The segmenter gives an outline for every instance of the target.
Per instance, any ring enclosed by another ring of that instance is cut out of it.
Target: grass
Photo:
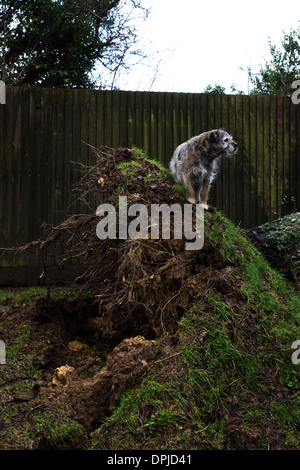
[[[152,379],[151,380],[145,379],[136,393],[128,392],[124,393],[120,401],[119,405],[115,410],[111,417],[108,418],[98,432],[94,433],[91,447],[103,450],[106,449],[105,441],[107,436],[106,428],[116,431],[116,437],[110,434],[112,448],[118,445],[120,449],[127,450],[135,447],[134,438],[136,430],[144,437],[149,436],[155,440],[157,436],[161,437],[173,430],[180,430],[182,421],[184,420],[181,410],[184,406],[181,395],[166,384],[162,384]],[[139,410],[142,409],[144,416],[141,421]],[[125,432],[122,431],[124,426]]]
[[[69,418],[66,414],[65,410],[61,409],[54,411],[47,411],[41,414],[37,414],[33,419],[35,426],[37,434],[42,434],[43,438],[48,440],[54,448],[56,444],[63,442],[63,441],[71,443],[71,444],[80,438],[84,436],[83,428],[79,423]]]
[[[0,294],[0,304],[8,300],[14,303],[15,304],[21,304],[25,302],[31,301],[33,296],[46,294],[47,290],[45,287],[34,287],[32,288],[25,289],[21,289],[17,292],[17,294],[15,290],[3,290]]]
[[[118,168],[120,168],[125,177],[126,182],[127,184],[132,180],[133,180],[136,175],[136,171],[137,173],[138,169],[143,168],[143,165],[139,162],[135,161],[132,161],[128,162],[123,162],[119,163]]]
[[[143,150],[137,147],[133,147],[132,149],[143,159],[142,162],[133,161],[119,162],[118,167],[122,172],[125,178],[126,185],[129,185],[136,177],[139,171],[141,170],[140,175],[146,183],[150,184],[162,180],[169,179],[171,187],[185,197],[186,191],[184,187],[176,182],[173,174],[163,163],[153,158],[148,157]],[[118,202],[119,195],[127,195],[130,202],[132,195],[126,186],[119,186],[112,195],[113,201]],[[153,171],[148,170],[148,174],[145,175],[145,166],[143,160],[148,163],[150,163],[155,166],[155,170]]]
[[[137,147],[133,146],[132,150],[133,150],[142,158],[148,162],[152,163],[157,169],[158,172],[152,173],[145,177],[145,181],[149,183],[153,182],[158,180],[167,178],[171,180],[172,184],[172,188],[179,192],[180,194],[185,195],[186,191],[184,187],[176,182],[175,178],[171,171],[167,168],[165,166],[162,162],[154,158],[147,156],[145,152],[141,149]],[[134,171],[134,170],[128,161],[128,166],[130,169],[130,171]],[[135,174],[130,173],[132,177]],[[132,162],[135,163],[137,162]],[[126,163],[125,166],[126,167]]]

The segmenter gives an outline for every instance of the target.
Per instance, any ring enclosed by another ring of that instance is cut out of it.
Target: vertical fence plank
[[[199,135],[201,132],[202,127],[201,118],[201,95],[199,94],[194,94],[193,99],[194,97],[194,118],[193,116],[194,122],[194,135]]]
[[[244,217],[245,213],[244,206],[245,195],[244,176],[244,170],[241,159],[239,155],[235,155],[229,159],[229,165],[234,165],[236,169],[236,214],[235,219],[238,224],[244,225]],[[244,96],[236,95],[236,110],[235,129],[233,135],[235,141],[239,142],[242,150],[244,147],[244,131],[243,126],[244,122],[243,118],[244,114]]]
[[[200,116],[201,128],[199,132],[199,134],[208,130],[209,130],[208,115],[208,103],[209,95],[207,94],[201,94],[200,97]]]
[[[195,135],[194,120],[194,96],[192,93],[188,93],[187,96],[187,132],[188,138],[190,138]]]
[[[236,159],[230,159],[226,158],[228,164],[229,170],[229,198],[230,204],[228,214],[229,212],[229,217],[233,220],[237,221],[237,205],[238,201],[237,178],[237,168]],[[229,126],[228,130],[231,135],[236,135],[236,95],[229,95]]]
[[[216,127],[215,124],[215,94],[213,93],[207,95],[208,106],[207,109],[207,128],[206,130],[214,129]]]
[[[26,222],[26,213],[23,209],[23,187],[22,180],[24,177],[24,164],[21,150],[22,136],[22,102],[20,90],[13,89],[11,95],[11,107],[13,120],[12,131],[11,153],[8,156],[11,166],[12,173],[11,171],[9,186],[12,193],[3,194],[4,198],[1,198],[5,200],[5,196],[9,198],[8,203],[13,205],[10,210],[10,230],[15,244],[22,244],[25,238]],[[27,256],[21,256],[23,265]]]
[[[155,93],[151,93],[150,100],[151,111],[150,130],[150,152],[151,156],[158,158],[157,156],[158,154],[158,94],[157,92]]]
[[[284,104],[285,100],[284,97],[278,97],[278,102],[277,119],[278,123],[277,132],[277,161],[278,167],[277,165],[278,181],[278,199],[279,213],[281,213],[281,207],[284,195],[285,190],[284,185],[284,176],[283,178],[284,170],[284,111]]]
[[[174,93],[173,96],[173,142],[173,146],[174,150],[181,142],[180,127],[180,108],[179,97],[180,97],[179,93]]]
[[[165,158],[164,160],[167,166],[168,166],[170,160],[173,154],[175,148],[174,147],[174,134],[173,129],[174,131],[173,118],[173,94],[169,93],[167,94],[166,95],[165,109],[166,117],[166,126],[165,133],[166,137],[165,148]]]
[[[289,173],[290,151],[290,101],[284,100],[284,122],[283,126],[284,132],[283,136],[284,136],[283,162],[283,176],[282,174],[283,180],[283,197],[287,197],[287,203],[289,203],[291,195],[290,191],[289,180]]]
[[[144,94],[143,121],[143,147],[146,153],[150,156],[152,156],[151,153],[150,143],[151,141],[151,93],[149,92],[145,92]]]
[[[250,125],[250,103],[248,97],[241,97],[243,101],[242,129],[242,136],[240,133],[237,139],[239,147],[239,151],[237,156],[238,162],[242,170],[243,202],[243,221],[242,225],[245,227],[251,227],[251,165],[250,161],[251,157],[250,150],[250,136],[251,132]]]
[[[231,187],[230,178],[229,167],[229,163],[228,159],[221,159],[220,168],[220,173],[219,178],[222,179],[222,192],[219,196],[217,203],[218,207],[222,208],[225,214],[229,217],[230,209],[230,191]],[[230,119],[229,112],[229,98],[226,94],[222,96],[221,119],[223,129],[229,132],[229,123]]]
[[[293,210],[294,202],[293,204],[292,198],[296,199],[297,191],[297,184],[299,180],[299,173],[297,173],[297,161],[299,158],[299,152],[297,156],[297,110],[299,106],[294,104],[290,102],[290,142],[291,148],[290,146],[289,165],[289,172],[288,170],[289,176],[290,196],[290,200],[289,211]]]
[[[278,202],[278,181],[279,177],[278,170],[278,153],[277,138],[279,134],[278,112],[278,101],[276,97],[270,100],[270,171],[270,220],[278,218],[279,209]]]
[[[121,92],[117,90],[112,94],[112,147],[117,147],[119,146],[120,138],[120,96]]]
[[[263,112],[263,120],[264,124],[263,131],[263,151],[264,155],[263,166],[262,173],[263,171],[263,207],[264,213],[269,220],[272,218],[271,213],[271,199],[270,176],[270,149],[271,145],[270,136],[270,97],[266,95],[263,98],[264,107]]]
[[[96,120],[95,124],[96,128],[96,141],[95,146],[99,148],[105,144],[105,94],[102,92],[98,92],[97,90],[96,95]]]
[[[296,105],[297,106],[296,121],[296,144],[295,157],[294,155],[295,161],[295,173],[297,176],[297,186],[295,194],[296,200],[297,210],[300,211],[300,184],[299,180],[300,168],[300,104]]]
[[[109,91],[105,91],[104,94],[104,140],[103,144],[107,146],[113,146],[112,130],[113,122],[113,106],[112,102],[113,92]]]
[[[121,145],[130,147],[134,146],[142,147],[142,144],[137,142],[137,134],[138,136],[137,127],[137,114],[141,120],[141,106],[138,107],[138,99],[137,95],[133,92],[128,92],[127,96],[128,100],[126,104],[124,100],[122,100],[122,114],[124,117],[126,112],[127,119],[127,123],[123,122],[121,127],[126,126],[127,136],[123,135],[121,141]],[[126,107],[127,103],[127,108]]]
[[[258,224],[257,209],[257,199],[258,195],[257,190],[257,96],[251,94],[249,98],[250,110],[250,146],[249,150],[250,174],[250,200],[251,202],[250,207],[251,211],[250,214],[250,218],[252,222],[252,226],[256,226]]]
[[[132,137],[130,139],[129,130],[129,126],[128,103],[128,99],[129,97],[127,92],[121,91],[119,94],[119,138],[116,146],[131,147]],[[131,130],[131,134],[134,133],[134,125]]]
[[[214,123],[213,127],[217,128],[222,128],[222,95],[220,94],[215,94],[214,99]]]
[[[189,135],[188,134],[188,129],[187,108],[187,95],[183,93],[179,93],[179,99],[180,119],[180,143],[186,141],[191,137],[193,136]]]
[[[96,125],[97,115],[97,95],[96,97],[97,92],[94,90],[90,90],[89,93],[90,97],[89,102],[88,112],[89,134],[88,141],[89,145],[96,146],[97,138],[97,129]],[[89,149],[89,155],[90,161],[93,156],[91,149]]]
[[[214,94],[210,94],[208,98],[208,126],[207,130],[211,130],[217,128],[217,122],[215,110],[216,108],[216,100],[221,97]],[[210,189],[209,200],[211,204],[217,204],[216,202],[219,195],[219,190],[221,190],[221,178],[217,178],[213,185],[212,185]],[[222,165],[222,162],[220,162],[220,165]],[[221,120],[219,117],[219,121]]]
[[[143,134],[143,118],[144,112],[143,93],[141,92],[132,92],[131,95],[132,97],[135,96],[135,110],[134,108],[132,114],[135,113],[135,115],[133,118],[133,122],[135,129],[135,136],[132,142],[132,145],[135,145],[140,148],[144,149]],[[133,102],[131,106],[134,106]]]

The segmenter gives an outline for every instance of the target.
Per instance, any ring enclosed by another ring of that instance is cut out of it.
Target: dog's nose
[[[238,144],[235,142],[233,142],[234,148],[237,149],[238,148]]]

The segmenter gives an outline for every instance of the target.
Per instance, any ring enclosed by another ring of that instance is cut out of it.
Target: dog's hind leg
[[[200,199],[201,201],[200,195],[202,187],[201,182],[196,182],[198,183],[194,183],[193,186],[195,198],[195,201],[197,204],[200,203]]]

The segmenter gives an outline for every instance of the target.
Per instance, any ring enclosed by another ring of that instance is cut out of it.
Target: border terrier
[[[187,192],[186,196],[188,201],[192,203],[199,203],[203,205],[204,209],[208,209],[207,200],[210,186],[217,174],[219,159],[223,156],[229,156],[238,153],[238,145],[228,133],[221,129],[215,129],[203,133],[190,139],[176,148],[170,162],[170,169],[178,183],[184,186]]]

